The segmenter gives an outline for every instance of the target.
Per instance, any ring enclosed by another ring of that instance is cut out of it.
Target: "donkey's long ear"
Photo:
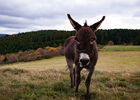
[[[94,31],[98,31],[97,30],[103,21],[104,21],[105,17],[104,15],[101,20],[98,22],[97,22],[94,24],[90,26]]]
[[[78,31],[80,29],[81,25],[75,21],[74,21],[70,15],[71,14],[67,14],[68,18],[70,21],[70,22],[74,28],[74,29]]]

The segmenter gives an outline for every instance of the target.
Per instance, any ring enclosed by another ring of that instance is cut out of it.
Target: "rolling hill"
[[[61,45],[63,46],[65,40],[70,36],[75,35],[75,32],[73,31],[48,30],[38,30],[40,31],[26,32],[18,34],[15,34],[3,37],[0,38],[0,54],[3,54],[17,52],[21,50],[23,51],[28,50],[34,50],[41,47],[42,48],[47,46],[56,47]],[[110,40],[114,45],[130,45],[128,44],[135,45],[140,45],[140,30],[124,29],[112,29],[108,30],[99,30],[95,33],[97,37],[97,44],[104,45],[108,44]]]
[[[6,34],[0,34],[0,38],[2,36],[8,35]]]

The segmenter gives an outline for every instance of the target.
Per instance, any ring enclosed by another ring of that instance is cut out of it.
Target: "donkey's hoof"
[[[75,89],[75,96],[79,95],[78,94],[78,90]]]
[[[90,100],[90,95],[89,94],[85,94],[85,100]]]
[[[75,96],[78,96],[78,92],[75,92]]]
[[[73,84],[72,86],[71,84],[71,88],[74,88]]]

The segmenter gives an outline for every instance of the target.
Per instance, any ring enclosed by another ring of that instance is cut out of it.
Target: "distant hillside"
[[[56,47],[60,45],[64,45],[63,44],[66,38],[70,37],[69,36],[74,34],[74,31],[65,31],[49,30],[41,30],[39,31],[28,32],[17,34],[11,35],[3,37],[0,38],[0,54],[4,54],[9,53],[18,52],[19,50],[23,50],[21,51],[36,49],[42,47],[49,46]]]
[[[8,35],[6,34],[0,34],[0,38],[2,36]]]
[[[64,46],[63,45],[65,40],[70,36],[74,35],[76,33],[73,31],[66,31],[48,30],[42,30],[38,31],[28,32],[17,34],[18,35],[13,35],[2,37],[0,39],[0,54],[4,54],[8,53],[17,52],[20,50],[24,51],[27,50],[36,49],[38,48],[47,46],[56,47],[60,45]],[[111,41],[116,45],[127,44],[140,45],[140,30],[136,30],[120,29],[113,29],[109,30],[98,30],[96,33],[97,39],[97,43],[103,45],[105,45],[109,42],[107,41]]]

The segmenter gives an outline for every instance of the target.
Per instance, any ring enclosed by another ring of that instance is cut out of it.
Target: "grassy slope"
[[[74,96],[74,89],[71,89],[70,86],[69,73],[66,67],[66,63],[64,57],[57,57],[53,58],[44,60],[29,62],[25,62],[6,65],[0,66],[0,100],[20,100],[18,99],[25,100],[29,99],[32,100],[83,100],[84,96],[83,97],[85,88],[84,84],[85,76],[85,70],[83,70],[82,75],[82,82],[81,82],[78,96]],[[140,67],[139,69],[140,63],[140,51],[126,51],[124,52],[120,51],[118,52],[100,52],[99,55],[99,59],[94,73],[92,79],[90,91],[91,95],[91,100],[139,100],[140,96]]]
[[[117,45],[115,46],[106,46],[102,49],[105,51],[140,51],[140,46],[129,46],[131,45],[127,46]]]
[[[117,52],[99,52],[99,57],[98,62],[96,66],[96,70],[103,71],[132,71],[130,72],[135,71],[140,71],[140,67],[139,69],[140,63],[140,51],[128,51],[122,52],[124,51],[121,51]],[[54,69],[67,69],[65,60],[64,56],[59,56],[61,57],[58,57],[47,59],[35,61],[27,62],[22,62],[11,64],[3,65],[0,67],[1,69],[4,68],[20,68],[30,70],[37,70]]]

